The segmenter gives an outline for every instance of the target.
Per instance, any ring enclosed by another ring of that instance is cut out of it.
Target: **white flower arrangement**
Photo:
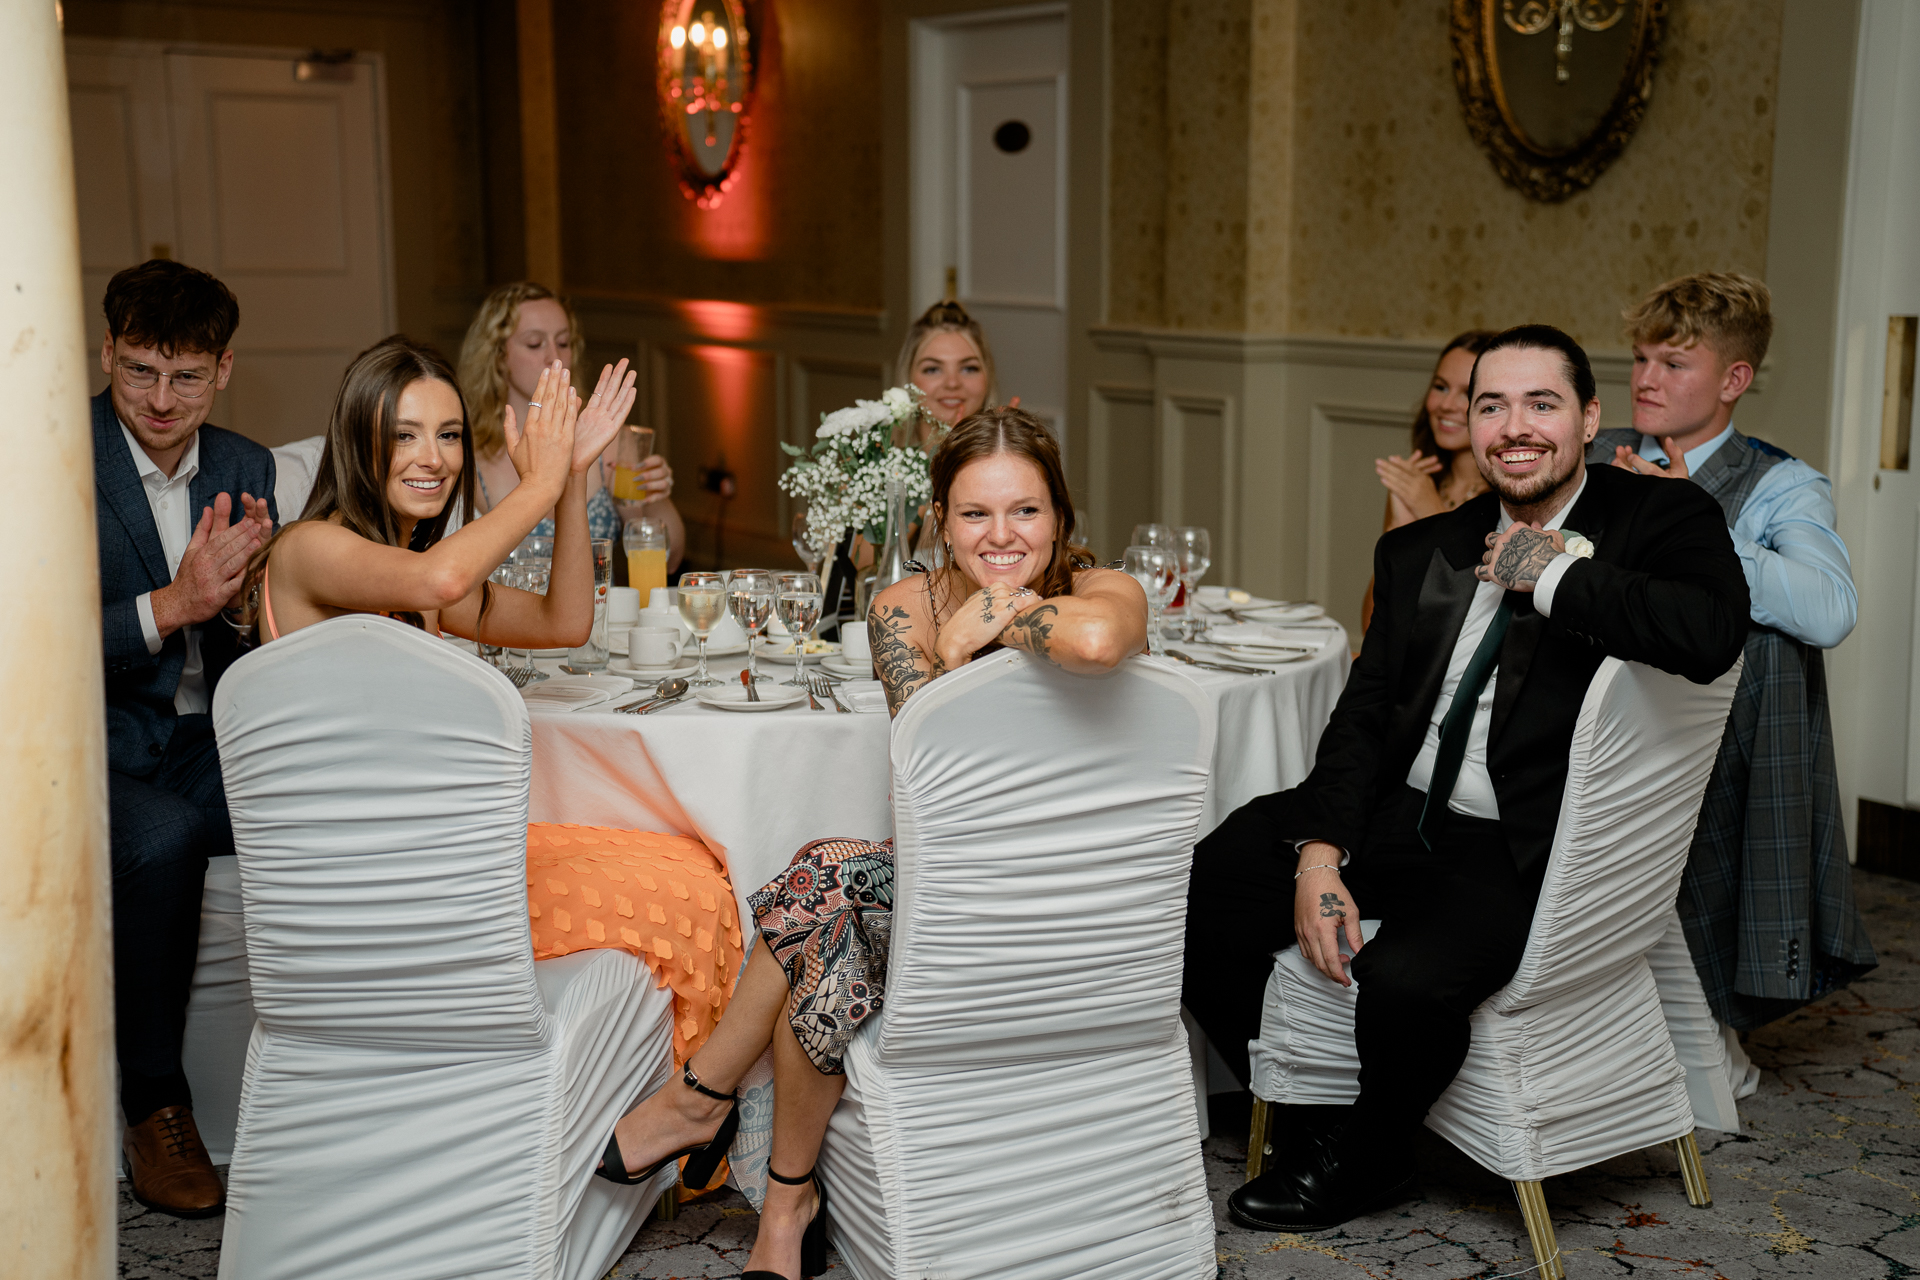
[[[1590,559],[1594,557],[1596,549],[1595,544],[1587,537],[1577,532],[1562,529],[1566,553],[1579,558]]]
[[[911,444],[914,424],[924,420],[939,434],[945,426],[925,411],[918,387],[900,386],[887,389],[879,400],[857,400],[854,405],[822,415],[815,442],[808,450],[782,442],[781,449],[796,459],[778,479],[781,490],[806,501],[808,541],[825,552],[835,546],[852,527],[877,544],[885,537],[887,479],[897,476],[904,482],[909,506],[917,507],[930,499],[930,462],[928,452]]]

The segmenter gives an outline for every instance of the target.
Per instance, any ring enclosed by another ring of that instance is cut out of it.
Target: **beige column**
[[[525,241],[528,279],[558,290],[562,284],[559,172],[551,0],[517,0],[517,32]]]
[[[7,549],[5,600],[15,668],[0,686],[0,933],[0,1123],[6,1157],[0,1161],[0,1272],[17,1280],[102,1280],[115,1274],[117,1110],[112,1095],[109,887],[100,617],[81,285],[64,57],[54,0],[11,4],[0,44],[0,136],[13,198],[0,202],[0,372],[11,406],[3,433],[12,493],[0,507],[0,546]]]

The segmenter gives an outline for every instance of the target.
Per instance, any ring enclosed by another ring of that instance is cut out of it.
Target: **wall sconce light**
[[[715,208],[732,185],[744,145],[752,78],[751,37],[742,0],[663,0],[657,59],[657,91],[671,159],[684,194],[703,209]]]

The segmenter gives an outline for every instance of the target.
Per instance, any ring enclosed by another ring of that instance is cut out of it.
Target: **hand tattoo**
[[[1531,588],[1560,551],[1551,533],[1523,528],[1515,531],[1496,557],[1489,571],[1489,579],[1509,589]]]
[[[1053,665],[1059,665],[1050,653],[1051,633],[1059,608],[1050,604],[1040,604],[1010,620],[998,637],[1007,647],[1021,649]]]
[[[1324,918],[1345,918],[1348,913],[1344,910],[1345,902],[1335,893],[1321,893],[1320,898],[1320,916]]]
[[[913,692],[941,672],[924,669],[918,661],[919,651],[904,636],[912,629],[908,610],[898,605],[883,609],[876,601],[869,614],[869,634],[875,669],[885,688],[890,715],[896,713]]]

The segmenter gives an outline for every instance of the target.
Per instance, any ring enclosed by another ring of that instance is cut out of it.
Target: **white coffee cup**
[[[638,623],[641,607],[639,590],[631,587],[609,587],[607,599],[607,618],[610,628],[630,627]]]
[[[678,605],[676,589],[671,587],[657,587],[652,589],[646,607],[652,609],[660,609],[672,611],[677,611]]]
[[[687,641],[678,627],[646,626],[632,627],[628,633],[628,658],[631,665],[638,667],[666,667],[678,663]]]
[[[841,624],[840,633],[843,660],[855,664],[870,662],[871,654],[867,623],[863,621],[854,621]]]

